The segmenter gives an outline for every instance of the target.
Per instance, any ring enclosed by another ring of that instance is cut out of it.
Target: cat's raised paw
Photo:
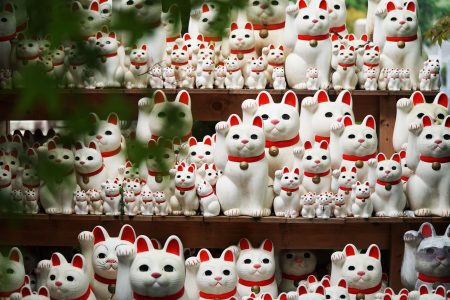
[[[227,216],[239,216],[240,214],[240,210],[238,209],[229,209],[231,210],[224,211],[224,215]]]

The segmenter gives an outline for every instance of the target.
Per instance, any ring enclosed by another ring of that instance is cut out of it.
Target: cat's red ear
[[[353,124],[353,121],[351,117],[347,115],[343,117],[342,121],[345,127],[350,126],[354,125]]]
[[[8,2],[8,3],[5,4],[4,9],[5,12],[13,13],[14,12],[14,8],[12,4]]]
[[[136,240],[136,247],[137,253],[140,253],[147,252],[151,249],[152,249],[149,244],[147,240],[148,238],[144,236],[138,236]]]
[[[108,36],[110,37],[108,38],[116,39],[116,35],[115,32],[110,32]]]
[[[433,122],[432,124],[431,118],[427,115],[426,115],[422,117],[422,123],[424,127],[432,126]]]
[[[393,290],[389,287],[387,287],[384,292],[386,294],[388,294],[392,296],[393,294],[394,296],[394,294]]]
[[[272,43],[271,45],[270,43],[269,48],[271,50],[275,49],[275,47]]]
[[[61,265],[61,261],[59,255],[60,254],[54,253],[53,253],[51,257],[51,262],[53,267]]]
[[[324,296],[325,296],[325,290],[323,286],[322,285],[318,285],[320,286],[317,286],[315,293],[316,291],[316,293],[321,295]]]
[[[261,91],[258,95],[256,99],[258,104],[258,106],[262,106],[268,104],[273,103],[273,100],[270,94],[266,91]]]
[[[300,0],[298,3],[299,10],[300,9],[307,8],[308,6],[306,1],[302,0]]]
[[[166,101],[166,97],[165,93],[161,90],[156,90],[153,95],[154,102],[155,104],[162,103]]]
[[[405,288],[404,288],[400,290],[399,294],[408,296],[409,295],[409,291]]]
[[[38,295],[45,297],[49,298],[47,297],[49,297],[49,292],[47,287],[45,286],[41,286],[38,291]]]
[[[386,6],[387,11],[390,12],[394,10],[396,10],[396,5],[392,2],[388,2]]]
[[[347,257],[351,256],[355,256],[357,252],[357,251],[356,247],[352,244],[347,244],[344,249],[344,253]]]
[[[119,124],[119,118],[117,114],[113,112],[114,113],[110,113],[107,118],[107,122],[110,124],[117,125]]]
[[[272,252],[274,248],[273,245],[272,241],[267,239],[263,241],[261,248],[266,251],[268,252]]]
[[[96,37],[97,40],[103,37],[103,36],[102,32],[97,32]]]
[[[198,254],[198,256],[200,260],[200,262],[204,262],[209,261],[212,257],[210,252],[206,249],[201,249]]]
[[[47,147],[48,151],[56,149],[56,145],[54,141],[53,140],[49,142],[48,141]]]
[[[89,8],[91,11],[95,11],[98,12],[99,10],[99,3],[96,1],[92,1]]]
[[[444,121],[444,124],[443,124],[446,128],[450,128],[450,116],[447,116]]]
[[[367,34],[363,34],[360,39],[365,42],[369,41],[368,40],[368,35]]]
[[[152,239],[150,240],[152,245],[154,249],[160,250],[161,246],[158,240],[154,239]]]
[[[284,293],[283,293],[279,295],[279,300],[287,300],[287,295]]]
[[[195,172],[196,166],[195,164],[191,164],[188,168],[188,172],[193,173]]]
[[[207,136],[205,136],[204,140],[203,138],[203,143],[206,145],[212,146],[212,142],[213,144],[211,137]]]
[[[209,12],[209,10],[210,10],[208,5],[207,4],[203,4],[202,7],[202,12],[205,13]]]
[[[375,129],[376,124],[375,121],[374,117],[371,115],[369,115],[365,117],[363,121],[363,124],[367,127],[372,128],[370,129]]]
[[[341,50],[345,50],[345,45],[341,44],[339,49]]]
[[[283,174],[289,173],[290,171],[288,167],[284,167],[282,173],[283,171]]]
[[[241,124],[241,121],[238,115],[234,114],[233,114],[229,117],[229,121],[228,121],[231,127],[236,126]]]
[[[326,150],[328,149],[328,142],[324,140],[320,142],[320,148]]]
[[[446,292],[444,286],[441,285],[437,287],[435,291],[435,294],[445,298],[446,296]]]
[[[23,261],[23,257],[21,251],[16,247],[14,247],[10,250],[9,255],[9,260],[14,261],[20,263],[24,262]]]
[[[146,51],[147,49],[147,45],[145,44],[144,43],[141,47],[142,50]]]
[[[380,50],[379,46],[376,46],[374,47],[375,51],[380,52]]]
[[[350,46],[349,49],[351,51],[355,51],[354,47],[352,46]]]
[[[170,236],[166,242],[165,249],[166,252],[169,253],[179,256],[183,253],[183,247],[181,241],[178,237],[173,235],[174,236]]]
[[[324,90],[320,90],[316,92],[314,96],[317,100],[318,103],[330,102],[327,92]]]
[[[309,141],[305,141],[304,146],[303,146],[305,150],[311,149],[312,147],[312,143]]]
[[[321,281],[321,285],[326,288],[329,288],[331,286],[330,283],[329,279],[325,278],[324,277]]]
[[[348,90],[344,90],[338,95],[338,99],[340,102],[345,104],[349,106],[352,106],[352,98],[351,94]]]
[[[282,45],[280,45],[279,48],[281,51],[284,51],[284,46]]]
[[[123,241],[127,241],[134,244],[135,240],[136,240],[136,236],[134,228],[130,225],[127,224],[123,225],[119,234],[119,239]]]
[[[438,103],[436,104],[440,105],[446,109],[448,109],[449,101],[447,94],[443,93],[445,92],[440,92],[437,96],[436,94],[435,100],[432,102]]]
[[[230,27],[231,31],[237,30],[238,28],[238,24],[234,22],[232,23],[231,23]]]
[[[106,230],[101,226],[96,226],[93,230],[92,235],[93,233],[94,239],[94,245],[98,243],[106,241],[107,238],[109,238],[109,236]]]
[[[188,106],[190,106],[191,101],[189,93],[185,90],[183,90],[179,92],[177,96],[179,102]]]
[[[401,158],[399,154],[398,153],[394,153],[391,158],[391,160],[395,161],[399,163],[401,162]]]
[[[412,12],[415,12],[416,11],[416,7],[414,2],[409,2],[406,6],[406,10],[408,10]]]
[[[379,153],[377,156],[377,161],[380,162],[386,160],[386,156],[382,153]]]
[[[426,103],[424,96],[420,91],[415,91],[410,97],[412,100],[414,106],[420,104]]]
[[[339,40],[339,36],[333,33],[331,36],[332,43],[333,42]]]
[[[183,167],[184,168],[182,164],[180,164],[179,166],[178,164],[177,171],[179,172],[183,171]]]
[[[297,290],[298,295],[300,296],[308,294],[308,291],[305,285],[300,285]]]
[[[386,293],[383,297],[383,300],[392,300],[392,299],[391,295],[387,294]]]
[[[428,287],[425,285],[421,285],[419,291],[421,296],[422,295],[428,295],[429,293]]]
[[[272,296],[270,295],[272,294],[267,294],[269,293],[265,294],[264,293],[263,300],[273,300]]]
[[[183,51],[188,51],[187,45],[184,45],[182,48]]]
[[[24,286],[21,290],[21,294],[23,298],[29,296],[33,295],[32,294],[32,292],[29,286]]]
[[[253,126],[255,126],[261,128],[263,127],[263,122],[261,117],[260,116],[256,116],[253,120]]]
[[[298,99],[295,93],[291,90],[290,90],[286,92],[283,97],[282,102],[283,103],[287,105],[289,105],[295,108],[297,108],[298,103]]]
[[[295,168],[293,172],[297,175],[301,174],[300,173],[299,168]]]
[[[346,289],[347,289],[347,283],[345,279],[341,279],[338,283],[338,286],[343,288]]]
[[[319,5],[319,8],[326,11],[328,10],[327,7],[327,2],[324,0],[322,0]]]
[[[340,170],[341,174],[343,172],[346,172],[346,167],[344,166],[342,166]]]
[[[419,232],[423,238],[435,237],[435,230],[432,224],[426,222],[424,223],[423,223],[419,229]]]
[[[239,241],[239,248],[242,250],[247,250],[252,248],[250,241],[247,239],[244,238]]]
[[[368,250],[367,251],[367,255],[375,259],[380,260],[381,256],[381,254],[380,250],[378,246],[374,244],[370,245]]]
[[[188,139],[188,143],[189,147],[191,147],[197,145],[197,141],[195,137],[191,137]]]
[[[253,26],[252,23],[247,22],[245,25],[245,29],[249,30],[253,30]]]
[[[234,262],[234,252],[230,249],[226,249],[224,253],[223,254],[223,260],[226,261],[230,262]]]
[[[98,147],[96,143],[94,142],[90,142],[89,144],[89,148],[96,150],[98,149]]]
[[[84,268],[84,257],[82,255],[78,254],[77,254],[73,257],[71,265],[77,268],[82,269]]]
[[[366,52],[367,51],[371,49],[371,46],[370,45],[366,45],[365,48]]]
[[[307,278],[307,281],[309,284],[318,282],[317,278],[315,278],[317,277],[313,275],[309,275]]]

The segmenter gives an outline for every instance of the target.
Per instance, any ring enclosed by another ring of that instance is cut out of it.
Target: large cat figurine
[[[87,134],[85,138],[86,145],[87,144],[92,141],[97,142],[103,158],[106,173],[108,179],[113,179],[119,176],[119,170],[126,162],[125,155],[125,139],[121,133],[119,116],[115,113],[110,113],[106,120],[100,120],[98,116],[92,112],[90,116],[95,129]]]
[[[99,147],[96,142],[92,141],[87,147],[80,142],[75,143],[75,167],[77,183],[81,189],[86,191],[90,189],[100,190],[102,184],[107,180],[107,175]]]
[[[171,5],[167,12],[162,12],[161,19],[162,24],[165,30],[166,36],[166,47],[172,47],[174,43],[175,43],[177,39],[181,38],[182,23],[181,18],[181,14],[178,5]]]
[[[433,119],[436,124],[441,124],[444,119],[449,113],[448,107],[449,105],[448,95],[442,92],[436,95],[432,103],[427,103],[423,94],[419,91],[414,91],[409,98],[402,98],[397,101],[397,108],[393,139],[394,150],[398,151],[402,150],[407,142],[408,136],[408,126],[414,122],[420,122],[423,116],[426,115]]]
[[[116,248],[119,264],[117,277],[116,300],[143,299],[162,299],[189,300],[184,287],[185,279],[185,262],[182,243],[178,237],[174,236],[170,236],[162,249],[156,249],[150,239],[145,236],[139,236],[136,240],[134,246],[123,245]]]
[[[110,289],[112,285],[116,285],[118,262],[116,248],[123,245],[127,245],[133,248],[136,237],[134,229],[129,225],[123,225],[118,236],[119,237],[110,237],[106,229],[101,226],[96,226],[92,231],[83,231],[78,236],[78,240],[80,244],[82,253],[86,261],[86,266],[90,279],[91,287],[98,300],[104,300],[115,299],[111,293]]]
[[[220,258],[214,258],[207,249],[201,249],[196,257],[191,257],[186,260],[187,277],[186,282],[192,281],[195,284],[189,285],[187,292],[190,299],[202,300],[213,299],[232,299],[232,297],[237,297],[237,280],[238,282],[235,260],[235,254],[231,248],[227,248],[222,253]],[[188,280],[188,276],[193,277]]]
[[[375,299],[376,294],[382,290],[382,277],[381,254],[379,247],[373,244],[369,246],[365,254],[360,254],[356,247],[351,244],[347,244],[342,252],[339,251],[332,254],[331,259],[332,263],[331,276],[330,281],[332,285],[337,285],[340,280],[345,279],[348,285],[348,292],[350,295],[350,299],[355,300],[358,293],[359,294],[363,294],[366,300],[371,300]]]
[[[355,124],[350,116],[344,116],[341,122],[334,123],[331,127],[330,152],[331,156],[331,168],[336,169],[344,166],[348,169],[352,169],[353,165],[357,167],[358,181],[367,181],[368,167],[367,163],[370,158],[375,158],[378,144],[375,119],[371,115],[367,115],[360,124]]]
[[[344,0],[333,0],[328,2],[329,10],[330,28],[329,30],[331,34],[338,34],[343,37],[347,35],[348,31],[346,25],[347,13],[346,4]]]
[[[230,27],[230,33],[228,43],[230,50],[230,55],[226,58],[230,59],[237,58],[239,62],[245,78],[247,78],[249,75],[248,65],[252,58],[257,57],[255,46],[255,36],[252,23],[246,23],[245,26],[241,27],[236,23],[232,23]]]
[[[412,210],[415,211],[416,216],[426,216],[433,215],[445,217],[450,216],[450,204],[447,197],[450,193],[449,175],[450,165],[450,116],[446,117],[441,125],[434,125],[430,117],[426,115],[422,118],[422,123],[410,123],[409,130],[407,156],[407,165],[414,173],[408,181],[406,192]]]
[[[268,293],[275,297],[278,293],[278,290],[275,275],[276,263],[274,253],[275,251],[273,243],[269,240],[264,240],[259,248],[254,248],[248,239],[241,239],[239,242],[239,246],[240,252],[236,264],[236,268],[239,280],[237,287],[238,293],[241,297],[248,296],[252,293],[252,287],[258,286],[261,294]]]
[[[320,88],[325,89],[329,87],[329,79],[331,59],[332,55],[331,50],[332,45],[329,35],[329,16],[327,3],[325,0],[308,3],[303,0],[299,0],[298,5],[293,4],[289,5],[286,10],[286,20],[285,43],[288,48],[293,49],[293,52],[289,54],[286,60],[286,77],[290,87],[298,89],[305,89],[307,80],[306,75],[307,68],[316,67],[319,73],[318,76],[320,84]]]
[[[9,255],[5,258],[0,252],[0,270],[1,274],[3,274],[0,278],[0,299],[8,299],[14,293],[18,293],[25,284],[25,275],[24,260],[23,256],[21,252],[18,248],[14,247],[9,251]]]
[[[309,275],[313,275],[315,272],[317,264],[317,258],[315,254],[310,251],[298,250],[284,250],[279,257],[279,263],[282,274],[281,273],[282,278],[279,287],[279,292],[289,292],[296,291],[297,287],[296,283],[298,283],[307,279]]]
[[[330,142],[330,127],[335,122],[340,122],[344,116],[349,116],[354,121],[353,104],[352,96],[349,91],[341,91],[334,102],[330,101],[328,94],[325,90],[319,90],[313,96],[304,98],[301,103],[300,116],[300,137],[302,141],[306,141],[306,140],[318,142],[324,140]]]
[[[116,37],[116,33],[112,32],[106,34],[102,32],[98,32],[96,35],[96,39],[95,44],[99,54],[98,62],[98,66],[95,72],[96,88],[117,88],[122,86],[123,84],[125,74],[125,70],[122,66],[118,52],[120,44]]]
[[[229,117],[228,122],[219,122],[216,126],[215,162],[216,166],[223,171],[223,175],[219,177],[216,186],[216,192],[223,211],[225,215],[230,216],[247,215],[255,217],[267,216],[270,215],[273,200],[273,196],[269,189],[268,166],[264,148],[265,142],[262,117],[256,116],[251,124],[244,124],[238,116],[234,114]]]
[[[200,21],[198,27],[198,33],[203,34],[203,39],[206,44],[213,44],[217,48],[223,44],[222,39],[222,32],[220,32],[220,28],[227,28],[229,25],[229,11],[225,5],[220,5],[216,3],[203,3],[201,7]]]
[[[80,30],[80,37],[82,41],[89,41],[92,37],[92,42],[95,38],[95,34],[104,26],[108,24],[108,19],[103,18],[100,12],[100,6],[98,1],[96,0],[90,2],[86,8],[78,1],[74,1],[71,6],[72,12],[78,23]]]
[[[74,154],[71,146],[58,147],[55,142],[52,140],[47,143],[47,154],[46,159],[49,166],[53,167],[54,175],[47,178],[41,185],[39,193],[40,202],[45,210],[47,214],[55,214],[59,213],[68,214],[73,214],[73,209],[72,196],[78,187],[76,180],[76,175],[74,169]]]
[[[13,4],[8,2],[3,5],[3,9],[0,13],[0,18],[2,22],[0,26],[0,69],[11,69],[11,54],[12,46],[11,42],[16,36],[16,19],[15,10]]]
[[[403,285],[410,289],[419,289],[423,284],[431,289],[435,289],[438,285],[443,285],[446,289],[450,289],[450,283],[447,281],[450,275],[450,271],[447,266],[450,260],[450,255],[447,250],[450,239],[450,225],[442,236],[437,235],[432,224],[427,222],[422,224],[418,231],[411,230],[406,232],[403,237],[405,244],[405,248],[401,271],[401,277]]]
[[[263,127],[265,138],[265,147],[266,155],[269,165],[269,175],[273,178],[276,170],[279,170],[286,166],[290,169],[293,165],[293,159],[292,152],[294,148],[300,146],[299,126],[300,122],[298,112],[298,100],[296,94],[291,91],[285,93],[280,103],[275,103],[268,92],[263,91],[258,94],[256,99],[245,100],[242,105],[243,113],[243,119],[245,123],[250,123],[255,115],[262,118],[263,122]]]

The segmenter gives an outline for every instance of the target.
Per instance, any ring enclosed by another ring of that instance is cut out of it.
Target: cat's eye
[[[1,21],[3,22],[7,22],[8,21],[7,18],[2,18]]]
[[[258,139],[258,136],[255,134],[253,134],[249,137],[254,140]]]
[[[373,135],[371,134],[366,134],[366,138],[368,139],[372,139],[373,137]]]
[[[212,275],[212,271],[208,270],[205,271],[205,276],[211,276]]]
[[[300,179],[299,178],[295,176],[294,179],[296,180]]]
[[[424,115],[424,113],[419,113],[418,115],[417,113],[417,118],[421,119]]]
[[[29,45],[28,43],[28,47],[30,47],[30,48],[34,46],[31,42]]]
[[[356,136],[353,134],[351,134],[347,137],[350,139],[354,139]]]
[[[105,131],[105,135],[112,135],[112,132],[110,130],[106,130],[108,131]]]
[[[261,3],[259,1],[253,1],[253,6],[257,6]]]
[[[271,261],[267,258],[266,258],[261,261],[265,264],[271,263],[269,262]]]
[[[149,266],[144,264],[144,265],[139,266],[139,271],[143,272],[147,272],[149,270]]]
[[[346,296],[344,295],[340,295],[340,299],[346,299]]]
[[[430,254],[430,255],[435,253],[435,249],[433,248],[428,248],[424,250],[426,251],[425,252],[428,254]]]
[[[67,281],[71,282],[74,281],[74,277],[72,276],[67,276],[66,280],[67,278]]]
[[[92,161],[93,159],[93,157],[92,156],[88,156],[87,159],[87,160]]]
[[[68,155],[64,155],[63,158],[64,159],[66,160],[70,158]]]
[[[396,166],[392,166],[392,170],[396,170],[398,168]]]
[[[163,158],[167,159],[171,157],[170,156],[169,154],[165,154],[164,153]]]
[[[346,116],[350,116],[352,115],[348,112],[347,112],[343,115]]]
[[[393,17],[392,16],[391,21],[397,21],[397,18],[395,17]]]
[[[164,271],[167,272],[173,272],[174,271],[174,267],[170,265],[166,265],[165,267],[164,265]]]
[[[244,262],[246,264],[250,264],[251,263],[251,259],[245,259]]]
[[[450,140],[450,134],[444,134],[443,137],[445,140]]]
[[[95,19],[91,16],[90,15],[87,19],[89,20],[87,21],[92,21]]]
[[[290,118],[291,117],[287,114],[283,114],[282,117],[283,120],[289,120]]]
[[[108,14],[109,12],[109,10],[107,9],[103,9],[102,12],[104,14]]]
[[[159,112],[158,115],[159,118],[163,118],[166,117],[166,113],[164,112]]]
[[[384,167],[380,166],[382,167],[379,167],[379,170],[382,171],[384,170]]]
[[[325,16],[321,15],[320,14],[319,19],[324,20],[325,18]]]
[[[48,158],[52,160],[56,158],[55,157],[54,155],[49,155],[49,157]]]
[[[3,173],[2,176],[5,177],[8,175],[5,173]]]
[[[330,118],[334,115],[333,114],[332,112],[329,112],[325,113],[325,115],[326,118]]]
[[[192,177],[189,175],[187,175],[187,179],[190,179]]]
[[[290,178],[287,176],[285,176],[284,179],[288,180]]]
[[[261,115],[261,118],[264,120],[266,120],[270,117],[266,114],[262,114],[264,115]]]
[[[249,34],[245,34],[245,38],[250,38],[250,35]]]
[[[239,139],[239,135],[237,134],[235,134],[231,137],[235,140]]]
[[[350,271],[354,271],[355,269],[355,267],[353,266],[349,266],[348,269]]]
[[[340,5],[336,5],[338,4],[334,5],[334,9],[339,10],[340,9]]]
[[[309,19],[309,15],[304,15],[306,16],[303,16],[304,21],[305,20]]]
[[[15,165],[17,163],[14,161],[9,162],[12,164],[10,165]]]
[[[236,39],[236,35],[234,34],[230,37],[234,39],[235,37]]]
[[[290,253],[286,254],[286,256],[287,259],[292,259],[293,257],[294,256]]]
[[[436,116],[440,119],[444,119],[445,117],[445,115],[441,113],[440,113]]]
[[[427,139],[432,139],[433,138],[432,134],[426,134],[425,137]]]
[[[56,279],[56,276],[54,275],[50,275],[50,280],[52,280],[52,281]]]
[[[225,276],[229,276],[231,273],[231,271],[229,270],[224,270],[223,273]]]
[[[305,158],[308,160],[312,160],[312,156],[310,155],[309,155]]]
[[[352,179],[355,179],[355,176],[351,176]]]
[[[276,6],[280,3],[278,1],[274,0],[275,1],[271,1],[271,4],[274,6]]]
[[[75,159],[77,161],[81,160],[80,159],[80,157],[76,156]]]
[[[191,156],[195,156],[197,153],[194,151],[192,151],[191,154]]]
[[[153,159],[154,157],[151,153],[148,157],[149,159]]]
[[[106,254],[104,253],[99,253],[98,256],[98,258],[102,259],[106,258]]]
[[[10,268],[9,267],[6,271],[7,274],[14,274],[14,270]]]
[[[331,299],[331,296],[330,295],[326,295],[326,299]]]
[[[369,271],[373,271],[374,270],[374,266],[370,265],[368,266],[367,267],[368,272]]]
[[[128,175],[128,174],[131,172],[127,171],[124,173]]]
[[[406,20],[410,22],[414,20],[410,17],[407,17]]]
[[[211,152],[210,151],[206,151],[205,154],[207,155],[211,155]]]
[[[209,21],[208,20],[207,18],[203,18],[202,21],[203,22],[205,23]]]
[[[208,173],[208,176],[212,176],[212,173]]]
[[[321,157],[323,159],[321,160],[326,160],[327,159],[327,155],[326,157],[325,155]]]
[[[310,258],[311,256],[311,254],[307,252],[305,253],[304,254],[304,258]]]
[[[178,116],[181,118],[184,118],[185,117],[185,113],[183,112],[179,112]]]

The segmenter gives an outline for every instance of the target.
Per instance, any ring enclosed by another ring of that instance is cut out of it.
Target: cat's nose
[[[291,179],[290,181],[291,183],[295,181]]]
[[[334,11],[331,9],[329,9],[328,12],[330,14]]]
[[[402,25],[406,23],[406,21],[402,20],[398,22],[400,23],[398,24]]]
[[[161,277],[161,273],[155,272],[151,274],[152,277],[156,279],[160,277]]]
[[[386,174],[390,174],[392,172],[390,170],[386,170],[385,172]]]
[[[253,268],[254,267],[256,269],[257,269],[261,268],[261,264],[254,264]]]
[[[338,122],[341,122],[342,118],[343,117],[339,117],[335,120]]]
[[[203,159],[205,157],[203,155],[199,155],[198,158]]]
[[[216,281],[221,281],[222,279],[222,277],[218,276],[214,278]]]
[[[239,41],[240,41],[244,40],[241,38],[236,39]]]
[[[182,182],[185,182],[185,179],[181,179]]]
[[[61,163],[61,160],[60,159],[56,159],[55,162],[57,163]]]
[[[101,135],[97,135],[96,138],[97,140],[101,140],[102,138],[102,136]]]
[[[274,119],[272,121],[271,119],[271,123],[274,125],[276,125],[281,121]]]
[[[442,140],[438,139],[436,140],[435,141],[436,144],[441,144],[442,142]]]
[[[82,161],[81,160],[80,165],[84,165],[85,163],[86,162]]]
[[[358,139],[358,142],[361,143],[365,142],[365,139]]]
[[[57,281],[56,280],[55,285],[58,287],[62,286],[62,282],[61,281]]]
[[[263,9],[267,9],[269,7],[268,4],[264,3],[260,5],[260,8]]]
[[[317,23],[319,21],[316,19],[314,19],[313,18],[312,23]]]
[[[317,164],[321,163],[320,162],[320,160],[315,160],[314,162]]]
[[[245,139],[244,139],[240,141],[242,142],[240,143],[247,144],[249,141]]]
[[[364,277],[365,273],[366,272],[361,271],[357,272],[357,275],[362,277],[363,275]]]

